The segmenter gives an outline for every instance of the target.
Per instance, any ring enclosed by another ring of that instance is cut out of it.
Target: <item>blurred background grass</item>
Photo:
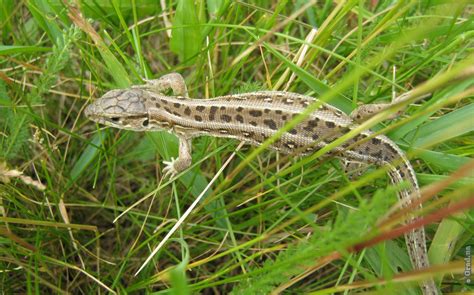
[[[366,126],[388,135],[409,154],[421,186],[439,186],[438,196],[426,202],[424,215],[473,196],[473,179],[458,177],[448,186],[443,183],[471,159],[473,152],[473,6],[467,1],[223,1],[51,1],[35,0],[24,2],[4,0],[0,4],[0,244],[0,290],[4,293],[67,293],[84,294],[110,292],[234,293],[307,292],[331,293],[353,282],[365,282],[364,290],[387,290],[415,294],[420,293],[415,274],[404,275],[405,281],[379,286],[376,280],[412,270],[402,237],[356,253],[348,253],[343,250],[376,234],[373,226],[396,201],[395,189],[381,171],[373,169],[354,181],[342,169],[338,159],[328,157],[290,158],[268,151],[257,153],[253,147],[244,146],[205,196],[205,201],[188,218],[184,225],[136,278],[132,275],[232,153],[236,151],[237,141],[203,137],[193,141],[193,167],[176,181],[160,185],[162,160],[177,155],[177,139],[164,131],[144,134],[99,128],[81,114],[87,103],[111,89],[142,83],[141,78],[155,78],[170,72],[180,72],[186,79],[190,96],[197,99],[260,89],[286,90],[319,97],[348,113],[360,103],[385,102],[410,90],[430,94],[427,98],[412,102],[399,118]],[[466,246],[473,243],[473,215],[471,209],[427,226],[431,260],[442,266],[427,271],[437,275],[442,291],[457,292],[470,289],[465,283],[462,265],[448,262],[463,260]],[[343,251],[343,258],[322,263],[335,251]],[[144,196],[145,200],[115,221],[119,215]]]

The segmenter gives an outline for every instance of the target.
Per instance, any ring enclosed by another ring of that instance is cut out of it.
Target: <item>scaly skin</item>
[[[160,130],[167,130],[176,134],[180,140],[179,158],[168,163],[164,173],[173,175],[186,169],[191,165],[191,139],[199,135],[232,138],[255,145],[259,145],[274,134],[295,116],[301,113],[309,105],[314,102],[314,98],[298,94],[278,91],[262,91],[225,96],[209,99],[188,99],[183,78],[178,74],[169,74],[159,79],[148,81],[146,85],[137,86],[127,89],[110,91],[85,109],[85,114],[93,121],[113,127],[137,131]],[[291,130],[283,134],[270,148],[285,153],[304,155],[313,153],[357,126],[356,122],[365,118],[375,111],[379,111],[388,105],[366,105],[356,110],[349,116],[329,105],[323,103],[319,108]],[[414,170],[404,154],[393,141],[382,135],[374,136],[371,131],[365,131],[331,151],[336,155],[351,160],[390,166],[389,176],[394,185],[405,181],[409,183],[410,187],[399,192],[399,198],[403,206],[407,206],[414,200],[420,197],[419,189]],[[416,270],[429,267],[424,229],[420,228],[405,235],[412,264]],[[430,280],[422,283],[423,294],[438,294],[434,281]],[[166,89],[173,89],[174,96],[164,95]],[[412,222],[415,218],[411,217],[406,222]]]

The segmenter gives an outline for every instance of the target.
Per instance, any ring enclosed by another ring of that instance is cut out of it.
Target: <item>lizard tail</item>
[[[415,173],[405,156],[401,155],[401,164],[389,171],[389,176],[393,184],[401,183],[404,181],[408,181],[410,186],[409,188],[401,190],[398,194],[399,199],[403,207],[407,206],[421,197],[419,188]],[[412,264],[417,269],[423,269],[429,267],[429,260],[427,254],[426,240],[424,228],[422,227],[413,230],[404,235]],[[432,279],[421,282],[421,285],[424,295],[434,295],[438,294],[438,290],[433,279]],[[412,216],[407,218],[406,223],[415,221],[416,217]],[[418,209],[422,208],[422,204],[418,204]]]

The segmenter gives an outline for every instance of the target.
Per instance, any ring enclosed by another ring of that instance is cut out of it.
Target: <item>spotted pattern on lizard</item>
[[[137,86],[127,89],[109,91],[104,96],[87,107],[85,113],[91,120],[113,127],[137,131],[160,130],[167,130],[177,135],[180,140],[179,157],[167,166],[166,171],[173,175],[191,166],[191,139],[196,136],[205,135],[217,137],[232,138],[255,145],[261,144],[289,122],[304,111],[306,107],[315,102],[315,98],[294,93],[277,91],[263,91],[223,96],[210,99],[187,99],[187,91],[182,77],[177,74],[169,74],[157,80],[147,81],[146,85]],[[361,114],[370,113],[370,108],[364,105],[364,110],[349,116],[336,108],[323,103],[319,108],[269,146],[270,148],[283,153],[295,153],[302,156],[313,153],[356,127]],[[405,155],[395,143],[383,135],[375,135],[370,131],[364,131],[333,150],[332,153],[352,160],[390,166],[389,176],[392,182],[396,184],[406,181],[410,183],[410,188],[400,191],[398,196],[405,207],[419,197],[419,190],[414,170]],[[412,264],[417,269],[429,267],[424,229],[420,228],[407,234],[406,239]],[[432,279],[422,283],[423,294],[437,294],[437,289]],[[174,91],[174,96],[163,95],[164,91],[170,88]],[[407,221],[412,221],[416,218],[412,217]]]

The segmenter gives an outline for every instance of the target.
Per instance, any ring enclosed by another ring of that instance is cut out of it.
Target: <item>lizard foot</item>
[[[165,168],[163,170],[164,176],[165,178],[169,177],[172,178],[178,174],[179,173],[187,169],[190,165],[191,164],[190,160],[191,159],[178,157],[177,159],[173,158],[172,157],[170,161],[163,161],[163,164],[165,164]]]
[[[170,161],[163,161],[163,163],[165,166],[165,168],[163,170],[163,178],[173,178],[179,172],[176,168],[175,166],[176,166],[177,159],[173,158],[172,157]]]

